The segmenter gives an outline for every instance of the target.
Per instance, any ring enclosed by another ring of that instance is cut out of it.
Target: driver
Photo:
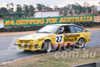
[[[64,28],[65,27],[61,27],[60,30],[61,33],[65,33]]]

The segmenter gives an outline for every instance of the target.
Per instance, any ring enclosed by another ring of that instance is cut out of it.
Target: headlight
[[[30,40],[29,43],[32,44],[34,43],[33,40]]]
[[[18,44],[19,42],[19,40],[17,40],[16,39],[15,44]]]

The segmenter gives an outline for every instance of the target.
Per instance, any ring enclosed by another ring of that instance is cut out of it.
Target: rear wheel
[[[76,45],[78,48],[84,48],[85,46],[85,41],[82,37],[81,39],[79,39]]]

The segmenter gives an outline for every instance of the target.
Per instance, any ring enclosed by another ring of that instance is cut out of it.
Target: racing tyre
[[[85,47],[85,41],[82,37],[81,39],[79,39],[76,46],[79,48],[81,48],[81,49]]]
[[[43,44],[43,50],[48,53],[51,52],[52,48],[52,44],[51,41],[45,41]]]

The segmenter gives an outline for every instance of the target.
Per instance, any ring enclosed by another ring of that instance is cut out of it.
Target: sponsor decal
[[[69,35],[65,34],[64,41],[65,42],[75,42],[76,41],[79,36],[80,38],[80,34],[73,34]]]
[[[69,35],[65,34],[65,37],[79,37],[81,35],[79,34],[73,34]]]
[[[54,17],[40,18],[27,18],[13,19],[4,19],[4,27],[8,27],[17,26],[32,26],[41,25],[54,24],[68,23],[72,23],[85,22],[94,22],[94,16],[92,15],[82,15],[80,16],[66,16]]]
[[[68,46],[72,46],[76,44],[76,42],[72,42],[74,43],[65,43],[57,44],[53,45],[53,47],[57,47]]]

